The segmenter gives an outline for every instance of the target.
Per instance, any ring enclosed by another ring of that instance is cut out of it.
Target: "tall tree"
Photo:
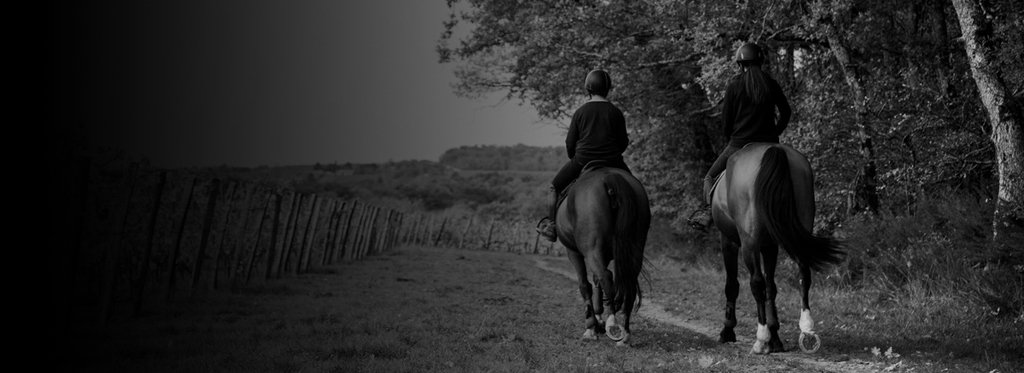
[[[1024,153],[1024,117],[1021,104],[1021,82],[1017,82],[1017,93],[1013,94],[1003,77],[1006,73],[1001,70],[999,62],[999,48],[1016,50],[1018,59],[1022,51],[1020,45],[1004,45],[990,19],[995,18],[992,14],[987,14],[980,0],[951,0],[957,13],[962,34],[962,41],[981,100],[987,112],[992,131],[991,138],[996,150],[996,160],[999,176],[997,196],[993,222],[993,236],[996,241],[1013,240],[1018,244],[1024,235]],[[1018,23],[1023,6],[1011,0],[1004,10],[1016,15]]]

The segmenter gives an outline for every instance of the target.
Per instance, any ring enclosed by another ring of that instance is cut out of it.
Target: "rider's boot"
[[[557,241],[557,237],[555,220],[557,212],[558,200],[558,192],[554,190],[553,185],[549,190],[553,197],[549,209],[549,215],[541,219],[537,226],[536,230],[550,242],[554,242]]]
[[[703,181],[703,192],[702,196],[704,200],[702,206],[692,213],[688,220],[688,221],[692,228],[703,231],[707,230],[713,223],[713,219],[711,214],[710,195],[714,182],[714,177],[706,176]]]

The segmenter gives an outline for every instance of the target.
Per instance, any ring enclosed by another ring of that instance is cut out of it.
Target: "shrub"
[[[976,198],[948,195],[921,200],[913,214],[905,215],[882,214],[877,216],[863,215],[851,218],[836,232],[847,239],[848,258],[836,271],[839,276],[830,276],[837,285],[873,289],[886,293],[893,299],[909,296],[932,297],[952,297],[987,310],[989,315],[1020,315],[1024,307],[1024,255],[1018,250],[998,246],[991,242],[991,205]]]

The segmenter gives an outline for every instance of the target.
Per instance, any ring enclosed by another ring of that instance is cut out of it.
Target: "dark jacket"
[[[602,101],[591,101],[581,106],[574,114],[568,132],[566,140],[566,148],[568,157],[584,163],[591,160],[602,159],[607,160],[621,157],[629,143],[624,116],[622,112],[610,102]]]
[[[722,115],[724,135],[729,139],[729,145],[740,148],[750,142],[771,142],[778,143],[781,132],[787,127],[791,114],[791,110],[787,100],[779,84],[772,78],[766,76],[769,87],[769,101],[755,105],[744,93],[742,75],[737,75],[728,85],[725,94]],[[779,111],[779,116],[777,122],[774,114],[777,107]]]

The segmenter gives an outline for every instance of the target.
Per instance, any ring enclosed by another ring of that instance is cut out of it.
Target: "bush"
[[[876,216],[863,215],[851,218],[836,232],[846,238],[848,258],[837,270],[838,276],[829,277],[839,285],[878,290],[895,299],[909,296],[932,297],[950,297],[986,309],[988,315],[1009,315],[1015,317],[1024,312],[1024,255],[1018,250],[998,246],[991,242],[991,206],[977,199],[960,195],[931,198],[919,203],[913,214],[907,215],[884,214]]]

